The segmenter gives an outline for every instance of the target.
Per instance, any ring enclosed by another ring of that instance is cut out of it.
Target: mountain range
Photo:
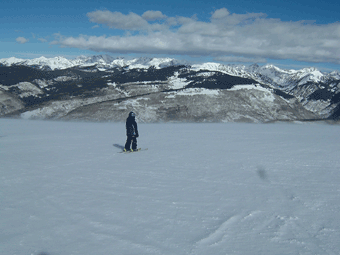
[[[284,70],[272,65],[226,65],[214,63],[191,64],[185,61],[168,58],[138,58],[130,60],[122,58],[116,58],[106,55],[97,56],[81,56],[71,60],[61,57],[50,58],[22,59],[14,58],[0,59],[0,117],[15,117],[35,119],[87,120],[94,121],[124,121],[129,111],[135,111],[140,122],[250,122],[295,121],[340,120],[340,72],[324,73],[314,68],[306,68],[298,70]]]

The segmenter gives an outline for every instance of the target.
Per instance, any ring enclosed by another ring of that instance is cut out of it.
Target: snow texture
[[[227,254],[250,255],[301,254],[340,254],[340,201],[339,176],[340,162],[339,155],[340,147],[339,126],[316,124],[139,124],[139,147],[148,148],[148,151],[126,154],[118,153],[125,140],[125,123],[100,123],[37,121],[0,119],[0,193],[0,254],[13,254],[17,255],[106,254],[212,255]]]

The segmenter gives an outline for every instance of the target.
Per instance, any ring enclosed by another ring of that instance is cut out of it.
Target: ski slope
[[[318,124],[139,124],[138,146],[149,150],[137,153],[123,154],[113,144],[125,145],[125,123],[96,123],[37,121],[0,119],[0,254],[9,255],[110,255],[215,255],[332,254],[340,255],[340,145],[339,126]]]

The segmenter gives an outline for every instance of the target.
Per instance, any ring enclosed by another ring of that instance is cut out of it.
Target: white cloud
[[[225,18],[230,14],[228,10],[226,8],[223,8],[219,9],[213,12],[212,15],[212,19],[218,19]]]
[[[114,29],[131,30],[139,30],[144,28],[148,26],[148,22],[140,16],[132,12],[128,13],[130,14],[125,15],[119,12],[101,11],[97,11],[91,12],[87,14],[91,22],[102,24]]]
[[[43,43],[48,41],[44,38],[38,38],[39,41]]]
[[[23,37],[20,37],[16,38],[16,41],[21,44],[24,44],[28,42],[29,40]]]
[[[142,16],[145,20],[149,20],[151,21],[158,20],[162,20],[166,18],[167,18],[167,16],[162,14],[162,12],[158,11],[146,11]]]
[[[52,43],[62,46],[117,53],[142,53],[188,55],[195,56],[199,55],[217,57],[226,56],[223,60],[246,62],[253,59],[257,62],[264,62],[266,58],[277,59],[288,59],[311,62],[326,62],[340,64],[340,23],[317,25],[306,21],[294,22],[284,22],[278,19],[268,19],[264,13],[230,14],[226,7],[212,12],[210,22],[197,21],[197,17],[167,17],[160,12],[154,11],[147,11],[141,16],[131,12],[126,15],[118,12],[102,11],[91,12],[87,14],[91,22],[105,25],[113,29],[125,30],[125,36],[90,36],[66,37],[60,36]],[[138,31],[132,35],[128,31]],[[149,23],[150,19],[154,22]]]

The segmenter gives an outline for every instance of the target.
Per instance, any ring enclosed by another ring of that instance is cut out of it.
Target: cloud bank
[[[209,56],[219,60],[239,62],[255,61],[264,62],[268,59],[290,59],[300,61],[333,63],[340,64],[340,23],[320,25],[305,21],[291,22],[285,22],[278,19],[267,18],[265,13],[252,13],[242,14],[230,13],[225,7],[211,13],[210,22],[199,21],[196,16],[190,17],[169,17],[158,11],[146,11],[142,16],[134,13],[124,14],[119,12],[103,11],[98,10],[87,14],[89,21],[106,27],[113,30],[120,30],[126,33],[122,36],[100,36],[80,35],[76,37],[67,37],[60,35],[51,43],[65,47],[81,48],[99,52],[121,53],[169,54],[195,56]]]

